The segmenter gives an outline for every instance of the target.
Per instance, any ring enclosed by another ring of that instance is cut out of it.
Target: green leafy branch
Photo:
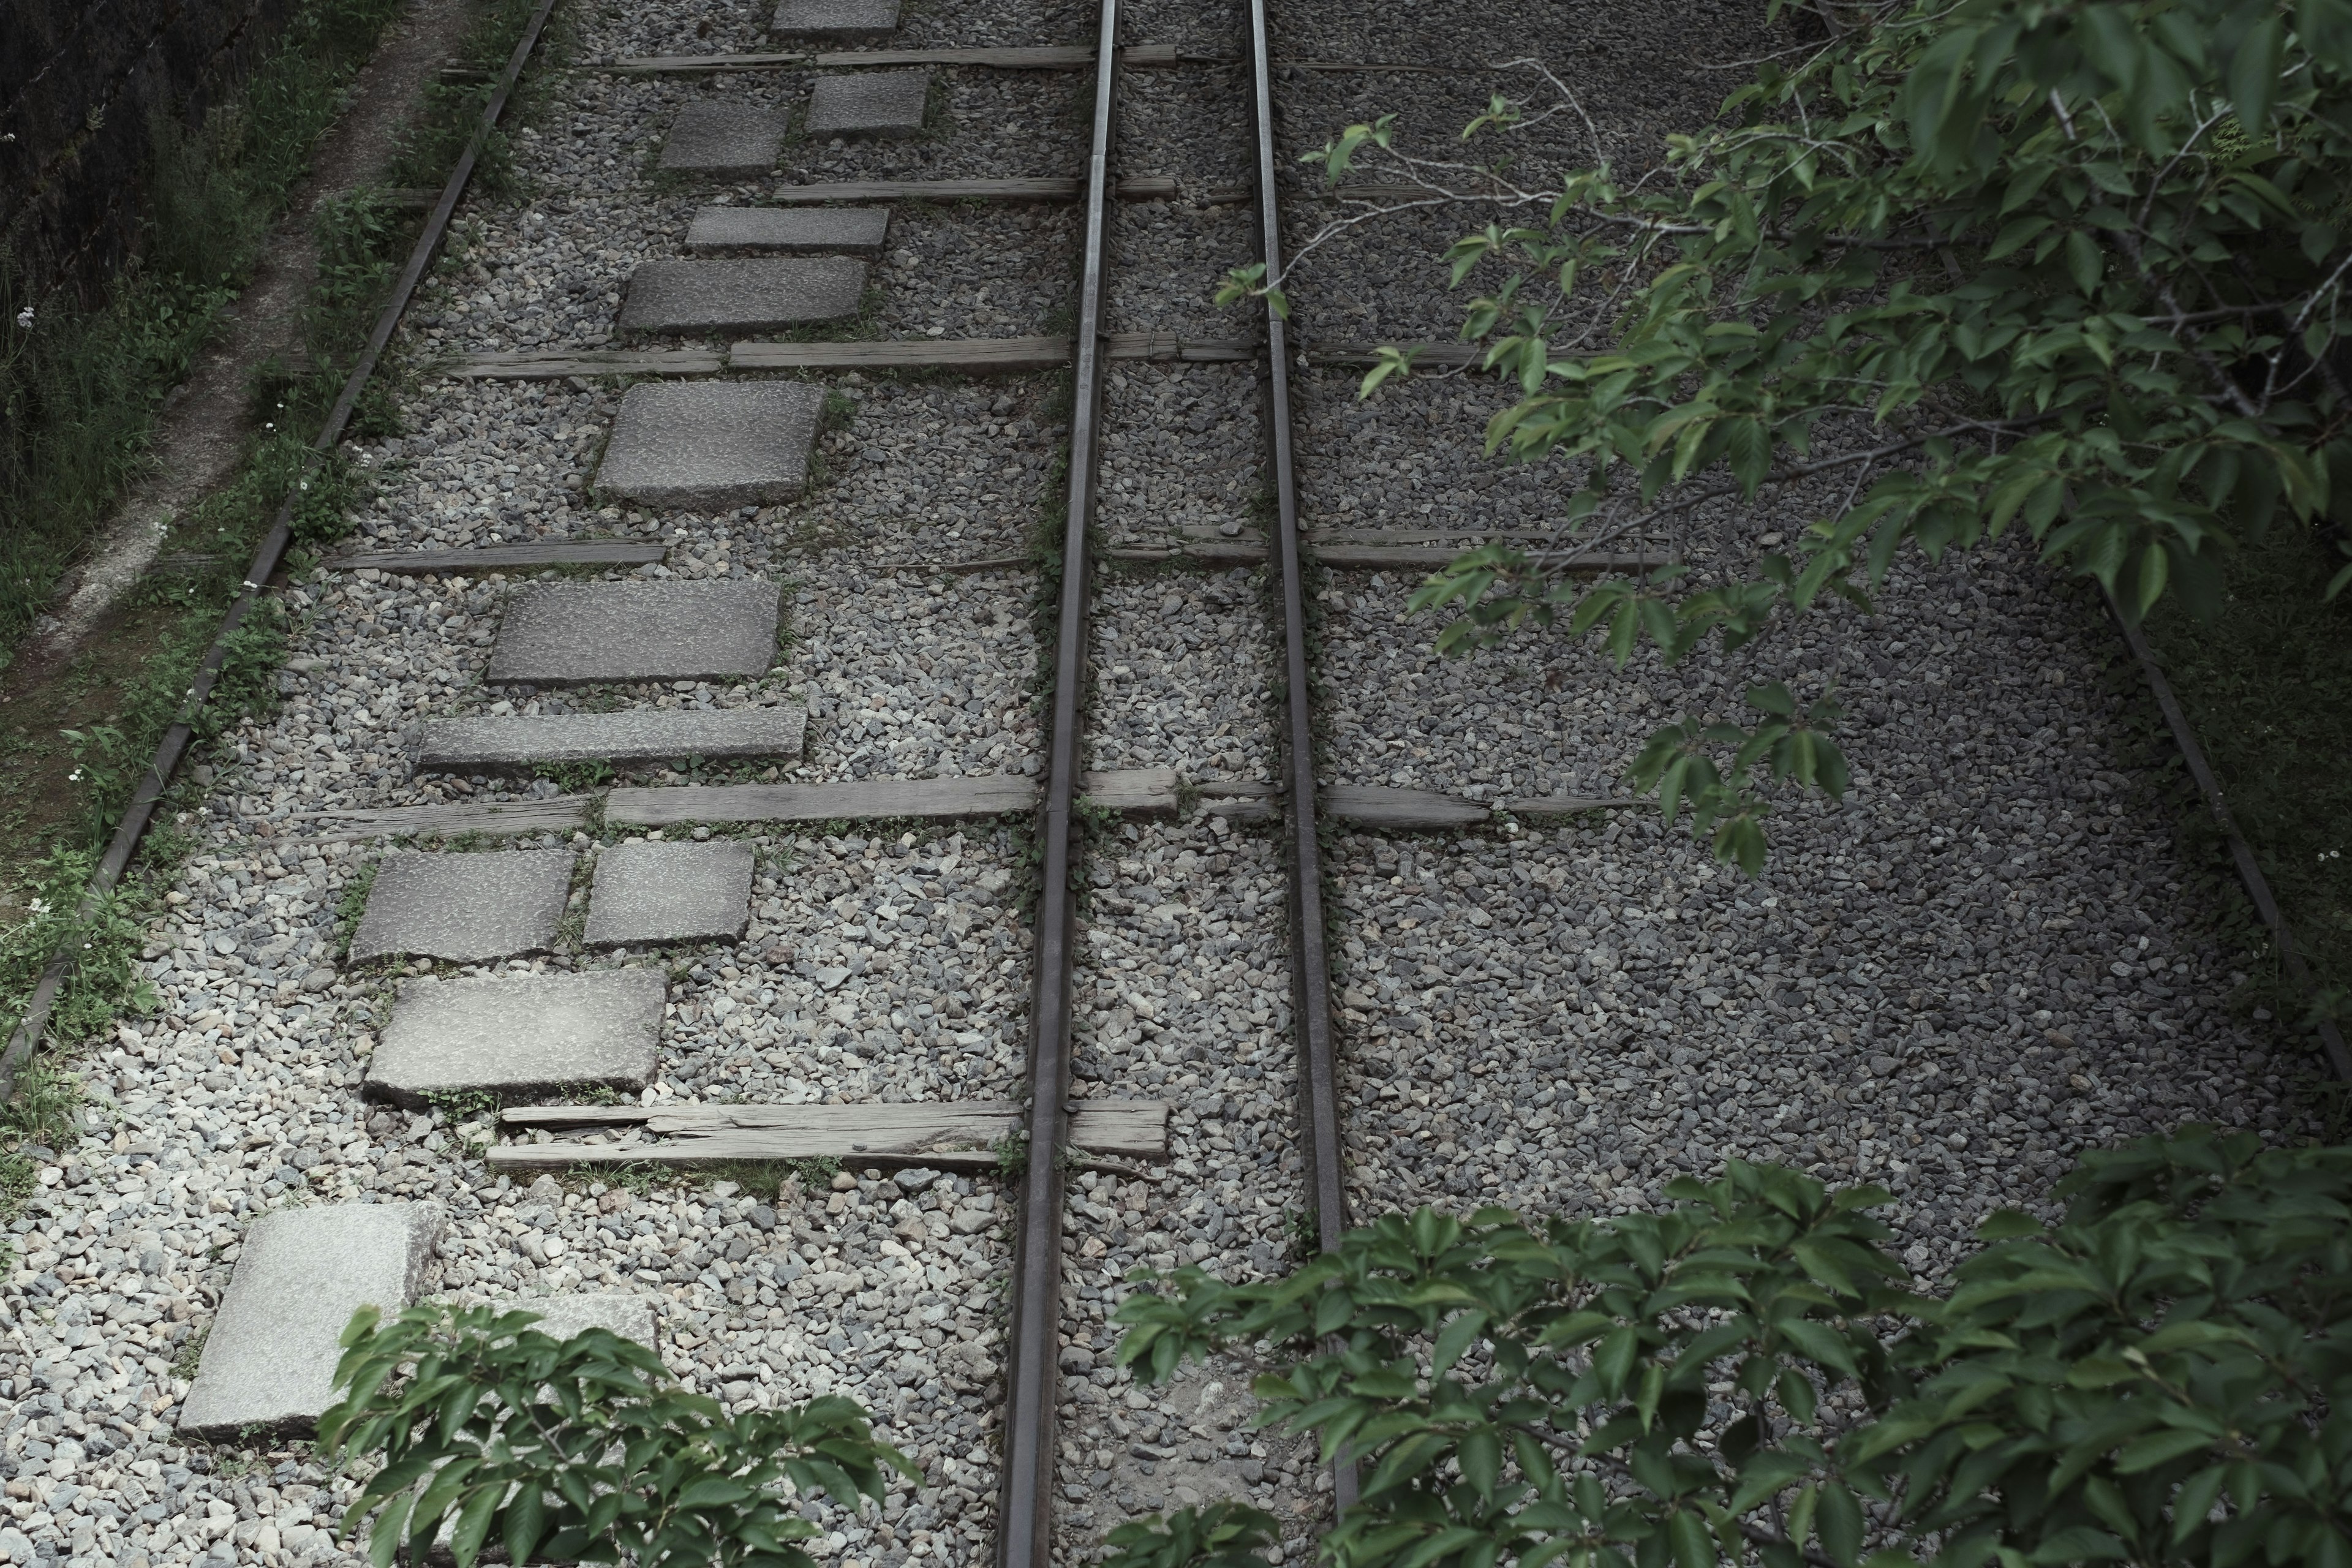
[[[469,1568],[492,1542],[518,1566],[532,1562],[814,1568],[803,1543],[819,1531],[789,1500],[821,1493],[845,1508],[886,1499],[886,1470],[920,1479],[906,1457],[872,1436],[866,1412],[847,1398],[822,1397],[788,1409],[727,1414],[716,1401],[679,1386],[650,1349],[597,1328],[561,1342],[532,1328],[534,1314],[435,1305],[412,1308],[389,1320],[363,1308],[344,1333],[336,1384],[348,1392],[320,1423],[320,1449],[329,1456],[382,1460],[342,1520],[347,1531],[370,1522],[370,1560],[384,1568],[404,1549],[417,1562],[444,1531],[458,1568]]]

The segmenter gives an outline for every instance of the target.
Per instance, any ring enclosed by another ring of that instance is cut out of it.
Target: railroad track
[[[348,542],[270,589],[292,620],[280,710],[226,736],[173,815],[197,847],[144,956],[161,1008],[89,1050],[87,1136],[47,1165],[10,1275],[0,1466],[26,1550],[61,1559],[308,1561],[345,1486],[283,1441],[323,1404],[332,1334],[359,1300],[506,1299],[651,1339],[680,1373],[734,1403],[849,1393],[924,1469],[880,1514],[827,1516],[843,1562],[1080,1563],[1123,1517],[1226,1492],[1276,1509],[1300,1551],[1351,1482],[1248,1424],[1244,1374],[1214,1365],[1147,1394],[1113,1370],[1111,1316],[1135,1265],[1270,1273],[1383,1206],[1500,1201],[1572,1211],[1652,1201],[1664,1179],[1738,1152],[1894,1184],[1913,1263],[1936,1268],[1992,1203],[2031,1197],[2072,1148],[2194,1113],[2289,1126],[2275,1065],[2219,1007],[2226,985],[2158,825],[2120,806],[2115,711],[2093,681],[2100,632],[2019,560],[1995,556],[1898,580],[1885,621],[1801,648],[1796,669],[1863,687],[1855,802],[1789,810],[1771,876],[1746,884],[1615,796],[1621,764],[1662,715],[1725,703],[1740,670],[1613,671],[1560,643],[1441,664],[1403,601],[1434,558],[1549,518],[1542,474],[1491,477],[1475,445],[1496,389],[1444,373],[1354,402],[1365,344],[1450,337],[1440,216],[1323,247],[1291,321],[1212,312],[1210,279],[1253,249],[1299,249],[1335,209],[1295,159],[1401,82],[1439,123],[1507,84],[1490,72],[1353,73],[1333,62],[1465,58],[1451,21],[1404,15],[1377,47],[1307,5],[1149,13],[1109,0],[1094,13],[956,13],[803,48],[746,10],[618,7],[514,145],[528,199],[468,198],[400,332],[399,431],[350,443],[376,484]],[[1596,79],[1595,115],[1614,144],[1648,130],[1650,90]],[[1572,37],[1499,5],[1523,47],[1627,49],[1622,17]],[[2017,668],[1969,685],[1956,661],[1990,654]]]

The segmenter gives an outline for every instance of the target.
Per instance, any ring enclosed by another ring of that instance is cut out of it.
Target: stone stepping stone
[[[772,17],[772,31],[783,35],[840,40],[872,40],[887,37],[899,26],[900,0],[782,0]]]
[[[739,939],[747,926],[755,854],[748,843],[719,841],[708,843],[641,843],[622,845],[602,852],[597,862],[584,940],[590,946],[646,945],[679,942]]]
[[[778,159],[788,125],[788,116],[782,110],[749,104],[698,101],[682,106],[665,142],[657,167],[663,171],[736,177],[758,177],[772,170]]]
[[[770,331],[808,322],[841,320],[857,315],[866,283],[866,263],[856,258],[825,257],[652,260],[635,268],[617,322],[622,331],[678,333],[718,331]]]
[[[489,1303],[504,1310],[523,1310],[537,1313],[541,1321],[533,1327],[558,1340],[568,1339],[590,1328],[603,1328],[617,1336],[657,1351],[657,1319],[652,1303],[645,1295],[617,1291],[569,1294]]]
[[[440,1206],[427,1204],[358,1204],[279,1209],[261,1215],[248,1227],[226,1295],[205,1344],[195,1379],[178,1416],[181,1431],[202,1436],[236,1436],[248,1430],[284,1436],[308,1432],[336,1398],[331,1379],[341,1353],[340,1338],[354,1312],[367,1304],[395,1313],[413,1300],[445,1219]]]
[[[698,209],[683,243],[689,251],[751,249],[877,256],[884,246],[890,215],[887,207],[833,208],[750,207],[714,205]]]
[[[929,78],[924,69],[869,71],[817,78],[814,89],[805,130],[813,136],[899,138],[911,136],[922,130]]]
[[[526,770],[540,764],[590,762],[651,763],[699,756],[709,759],[792,759],[802,754],[806,710],[796,704],[720,710],[645,710],[611,713],[429,721],[416,727],[411,744],[415,765],[427,771],[498,772]],[[470,817],[455,819],[441,831],[462,831],[475,826]],[[573,826],[581,807],[575,802],[559,826]],[[398,830],[404,818],[374,830]]]
[[[660,680],[717,680],[765,675],[775,664],[781,589],[773,582],[750,580],[719,582],[609,582],[534,584],[523,590],[505,609],[484,677],[491,684],[529,683],[539,685]]]
[[[614,496],[656,507],[715,510],[791,500],[804,489],[809,460],[823,416],[824,389],[804,382],[713,382],[640,384],[626,391],[595,479],[596,489]]]
[[[665,998],[664,976],[657,968],[627,968],[600,971],[401,981],[391,1016],[367,1068],[363,1089],[370,1097],[417,1110],[439,1095],[484,1092],[503,1100],[575,1092],[603,1087],[637,1094],[653,1078]]]
[[[380,862],[350,953],[353,963],[395,954],[430,957],[460,963],[480,963],[551,951],[565,910],[576,855],[569,849],[467,854],[399,854]]]

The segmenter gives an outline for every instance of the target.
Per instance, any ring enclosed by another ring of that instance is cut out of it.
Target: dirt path
[[[247,431],[247,388],[253,372],[274,356],[291,361],[302,351],[301,312],[318,267],[312,226],[320,203],[380,175],[421,92],[474,17],[471,0],[421,0],[394,26],[357,79],[352,105],[329,132],[270,240],[250,286],[223,313],[220,331],[186,381],[167,398],[159,426],[151,476],[120,507],[98,546],[68,581],[63,606],[34,637],[10,684],[20,689],[54,679],[108,618],[108,614],[153,562],[170,522],[229,478],[240,458]]]

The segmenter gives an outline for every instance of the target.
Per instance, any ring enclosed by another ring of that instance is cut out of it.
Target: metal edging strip
[[[2314,982],[2294,942],[2292,931],[2251,847],[2236,825],[2217,776],[2213,773],[2188,718],[2141,628],[2126,619],[2111,592],[2104,595],[2106,607],[2137,662],[2189,773],[2226,838],[2233,864],[2251,900],[2272,935],[2290,983],[2307,998],[2314,994]],[[2352,1081],[2352,1056],[2336,1022],[2323,1016],[2315,1027],[2329,1071],[2340,1081]]]
[[[1003,1455],[996,1560],[999,1568],[1049,1568],[1053,1554],[1053,1488],[1063,1259],[1063,1152],[1066,1142],[1076,910],[1070,882],[1075,865],[1076,800],[1079,793],[1088,598],[1087,540],[1095,486],[1104,345],[1105,268],[1117,59],[1118,0],[1102,0],[1076,343],[1067,505],[1062,549],[1050,754],[1041,820],[1043,883],[1037,910],[1024,1165],[1020,1180],[1002,1449]]]
[[[194,734],[194,721],[225,666],[232,640],[257,603],[261,587],[277,570],[289,543],[296,504],[314,464],[306,460],[245,575],[242,592],[228,609],[183,700],[179,718],[168,728],[122,816],[106,854],[94,872],[78,910],[77,929],[93,914],[124,874]],[[444,188],[367,342],[310,450],[313,458],[332,452],[454,214],[488,135],[493,131],[557,1],[541,0]],[[42,1040],[56,1000],[72,969],[77,951],[70,939],[46,963],[22,1019],[0,1056],[0,1100],[13,1098],[19,1076]]]

